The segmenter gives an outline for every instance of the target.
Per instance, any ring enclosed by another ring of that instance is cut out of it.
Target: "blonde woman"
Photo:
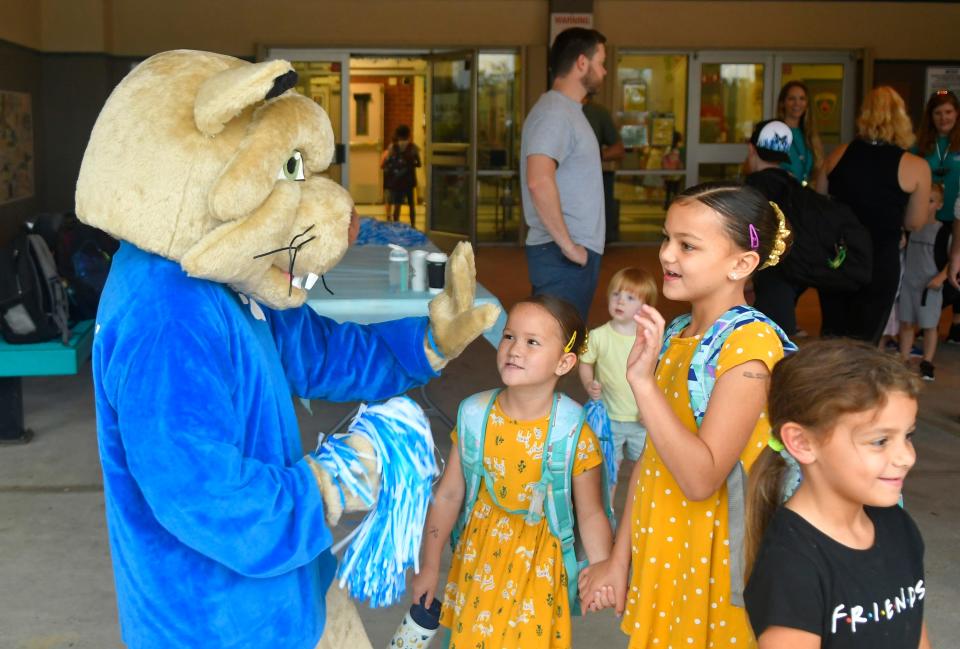
[[[870,91],[864,99],[857,121],[857,138],[839,147],[829,155],[817,180],[817,189],[849,205],[863,225],[870,231],[873,244],[873,277],[870,284],[853,294],[820,292],[823,310],[835,315],[824,319],[821,334],[856,338],[877,344],[894,303],[900,279],[900,237],[903,229],[914,230],[924,225],[931,184],[931,171],[925,160],[906,151],[914,142],[913,130],[902,99],[892,87],[882,86]]]
[[[791,129],[793,138],[789,152],[789,162],[781,163],[781,167],[787,170],[802,184],[813,183],[823,162],[822,144],[816,126],[813,113],[809,108],[810,101],[808,87],[803,83],[797,80],[786,82],[778,95],[777,118],[787,124]]]

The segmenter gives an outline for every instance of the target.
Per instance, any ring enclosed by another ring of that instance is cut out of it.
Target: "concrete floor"
[[[102,483],[98,458],[89,363],[78,376],[30,378],[23,381],[26,422],[36,435],[28,446],[0,446],[0,649],[108,649],[121,646],[104,514]],[[960,347],[944,345],[937,358],[937,381],[927,386],[922,397],[916,445],[920,457],[905,486],[905,501],[925,537],[928,590],[926,605],[928,626],[935,648],[956,646],[960,631],[956,602],[960,600],[960,562],[955,560],[960,542],[960,500],[955,497],[960,469]],[[493,348],[481,339],[469,347],[429,388],[429,394],[441,409],[451,414],[464,396],[497,384]],[[524,290],[514,278],[526,275],[521,253],[516,250],[482,249],[478,254],[478,277],[509,306]],[[574,647],[626,648],[626,637],[621,634],[610,611],[574,621]],[[350,408],[343,404],[316,404],[313,416],[297,405],[305,448],[313,447],[318,431],[329,429]],[[385,647],[409,602],[386,609],[372,610],[360,606],[374,648]],[[628,262],[652,268],[653,249],[615,250],[604,259],[604,277]],[[815,303],[805,296],[800,311],[801,326],[816,332]],[[449,447],[448,433],[436,418],[432,421],[439,449],[446,455]],[[591,313],[591,324],[602,322],[603,306],[599,299]],[[582,399],[582,390],[571,381],[562,388]],[[680,306],[667,304],[664,312],[676,313]],[[618,512],[627,489],[620,487]]]

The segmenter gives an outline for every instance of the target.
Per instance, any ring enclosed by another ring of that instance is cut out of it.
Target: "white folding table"
[[[347,321],[366,324],[402,318],[428,315],[428,303],[435,295],[428,292],[398,291],[389,289],[388,256],[390,248],[384,245],[363,245],[349,248],[343,259],[323,277],[333,294],[328,293],[322,282],[317,282],[309,292],[307,302],[316,312],[339,322]],[[483,334],[486,340],[496,348],[499,344],[506,321],[506,315],[499,300],[478,282],[476,286],[475,304],[492,304],[501,307],[501,314],[492,328]],[[452,420],[429,399],[425,386],[420,386],[420,393],[428,415],[437,415],[450,429],[454,426]],[[352,419],[353,412],[338,423],[335,431]],[[418,248],[436,252],[436,247],[429,243]]]

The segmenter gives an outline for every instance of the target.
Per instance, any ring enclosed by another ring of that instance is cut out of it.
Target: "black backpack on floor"
[[[870,234],[848,206],[802,185],[785,170],[774,168],[749,174],[745,182],[779,205],[787,218],[792,235],[792,244],[779,266],[784,276],[795,284],[831,291],[852,292],[868,284],[872,277],[872,240]]]
[[[7,342],[15,344],[39,342],[60,338],[64,345],[70,338],[68,297],[49,248],[41,235],[24,233],[15,237],[10,244],[0,247],[0,333]]]

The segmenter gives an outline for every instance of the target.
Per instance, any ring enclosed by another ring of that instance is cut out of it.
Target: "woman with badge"
[[[781,164],[783,168],[790,172],[802,185],[812,183],[823,161],[823,152],[821,140],[817,131],[813,115],[809,108],[810,101],[807,86],[800,81],[793,80],[786,83],[779,92],[777,106],[777,119],[782,120],[790,127],[793,137],[789,154],[790,160]]]
[[[927,102],[918,132],[916,145],[911,151],[926,159],[931,169],[934,182],[943,185],[943,204],[936,214],[937,220],[950,225],[939,230],[935,244],[935,261],[942,266],[946,263],[951,233],[956,238],[959,234],[955,211],[960,187],[960,101],[951,90],[941,89],[932,93]],[[947,338],[947,343],[960,344],[960,295],[948,286],[944,292],[943,307],[953,304],[952,323]]]

